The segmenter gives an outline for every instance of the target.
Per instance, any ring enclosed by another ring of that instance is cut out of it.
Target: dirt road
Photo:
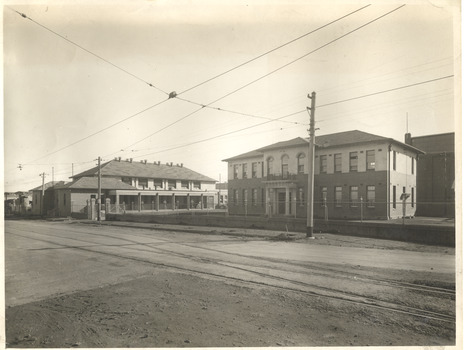
[[[207,235],[76,224],[75,223],[25,222],[6,222],[6,334],[8,347],[174,347],[378,345],[452,345],[455,341],[454,249],[412,245],[395,242],[326,235],[316,235],[316,239],[287,242],[211,234]]]

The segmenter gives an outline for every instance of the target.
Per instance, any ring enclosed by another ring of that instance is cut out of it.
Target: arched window
[[[303,153],[299,153],[297,157],[297,173],[300,174],[304,174],[304,164],[305,154]]]
[[[287,155],[283,155],[281,159],[281,168],[282,178],[284,179],[288,178],[288,166],[289,156]]]
[[[269,157],[267,160],[267,176],[272,175],[273,171],[273,163],[274,159],[273,157]]]

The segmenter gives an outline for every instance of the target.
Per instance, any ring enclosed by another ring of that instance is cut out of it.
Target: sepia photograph
[[[356,1],[352,0],[116,0],[38,1],[2,0],[3,93],[3,173],[4,203],[0,298],[3,306],[1,348],[310,348],[413,347],[462,350],[462,177],[461,0]]]

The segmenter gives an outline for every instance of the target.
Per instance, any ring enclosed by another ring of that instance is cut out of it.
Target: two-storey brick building
[[[45,191],[47,200],[45,208],[41,213],[57,216],[67,216],[86,213],[89,203],[95,203],[98,191],[98,173],[101,173],[101,188],[102,204],[107,212],[124,212],[133,211],[137,212],[214,209],[217,192],[215,186],[215,180],[185,167],[181,164],[175,164],[171,163],[163,164],[159,162],[149,163],[147,161],[133,162],[132,159],[124,160],[117,158],[98,166],[73,176],[73,182],[56,184]],[[40,201],[34,200],[33,205],[34,213],[40,214]],[[34,190],[39,194],[40,187]]]
[[[416,172],[418,155],[424,153],[413,146],[388,138],[355,130],[351,131],[315,137],[316,150],[314,166],[315,179],[314,194],[314,217],[337,219],[356,219],[360,218],[383,219],[403,217],[402,193],[409,195],[405,203],[405,216],[414,216],[416,207]],[[228,163],[229,214],[306,217],[306,211],[308,187],[308,160],[309,140],[301,138],[297,138],[280,142],[224,160]]]

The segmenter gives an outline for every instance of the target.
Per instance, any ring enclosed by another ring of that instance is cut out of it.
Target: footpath
[[[179,225],[167,224],[144,223],[136,222],[114,221],[100,221],[100,222],[89,220],[78,220],[79,223],[120,227],[136,228],[143,229],[176,232],[182,232],[198,234],[207,234],[224,235],[246,237],[250,238],[253,237],[264,239],[277,240],[297,240],[307,238],[305,233],[276,230],[251,229],[241,228],[210,227],[206,226]]]

